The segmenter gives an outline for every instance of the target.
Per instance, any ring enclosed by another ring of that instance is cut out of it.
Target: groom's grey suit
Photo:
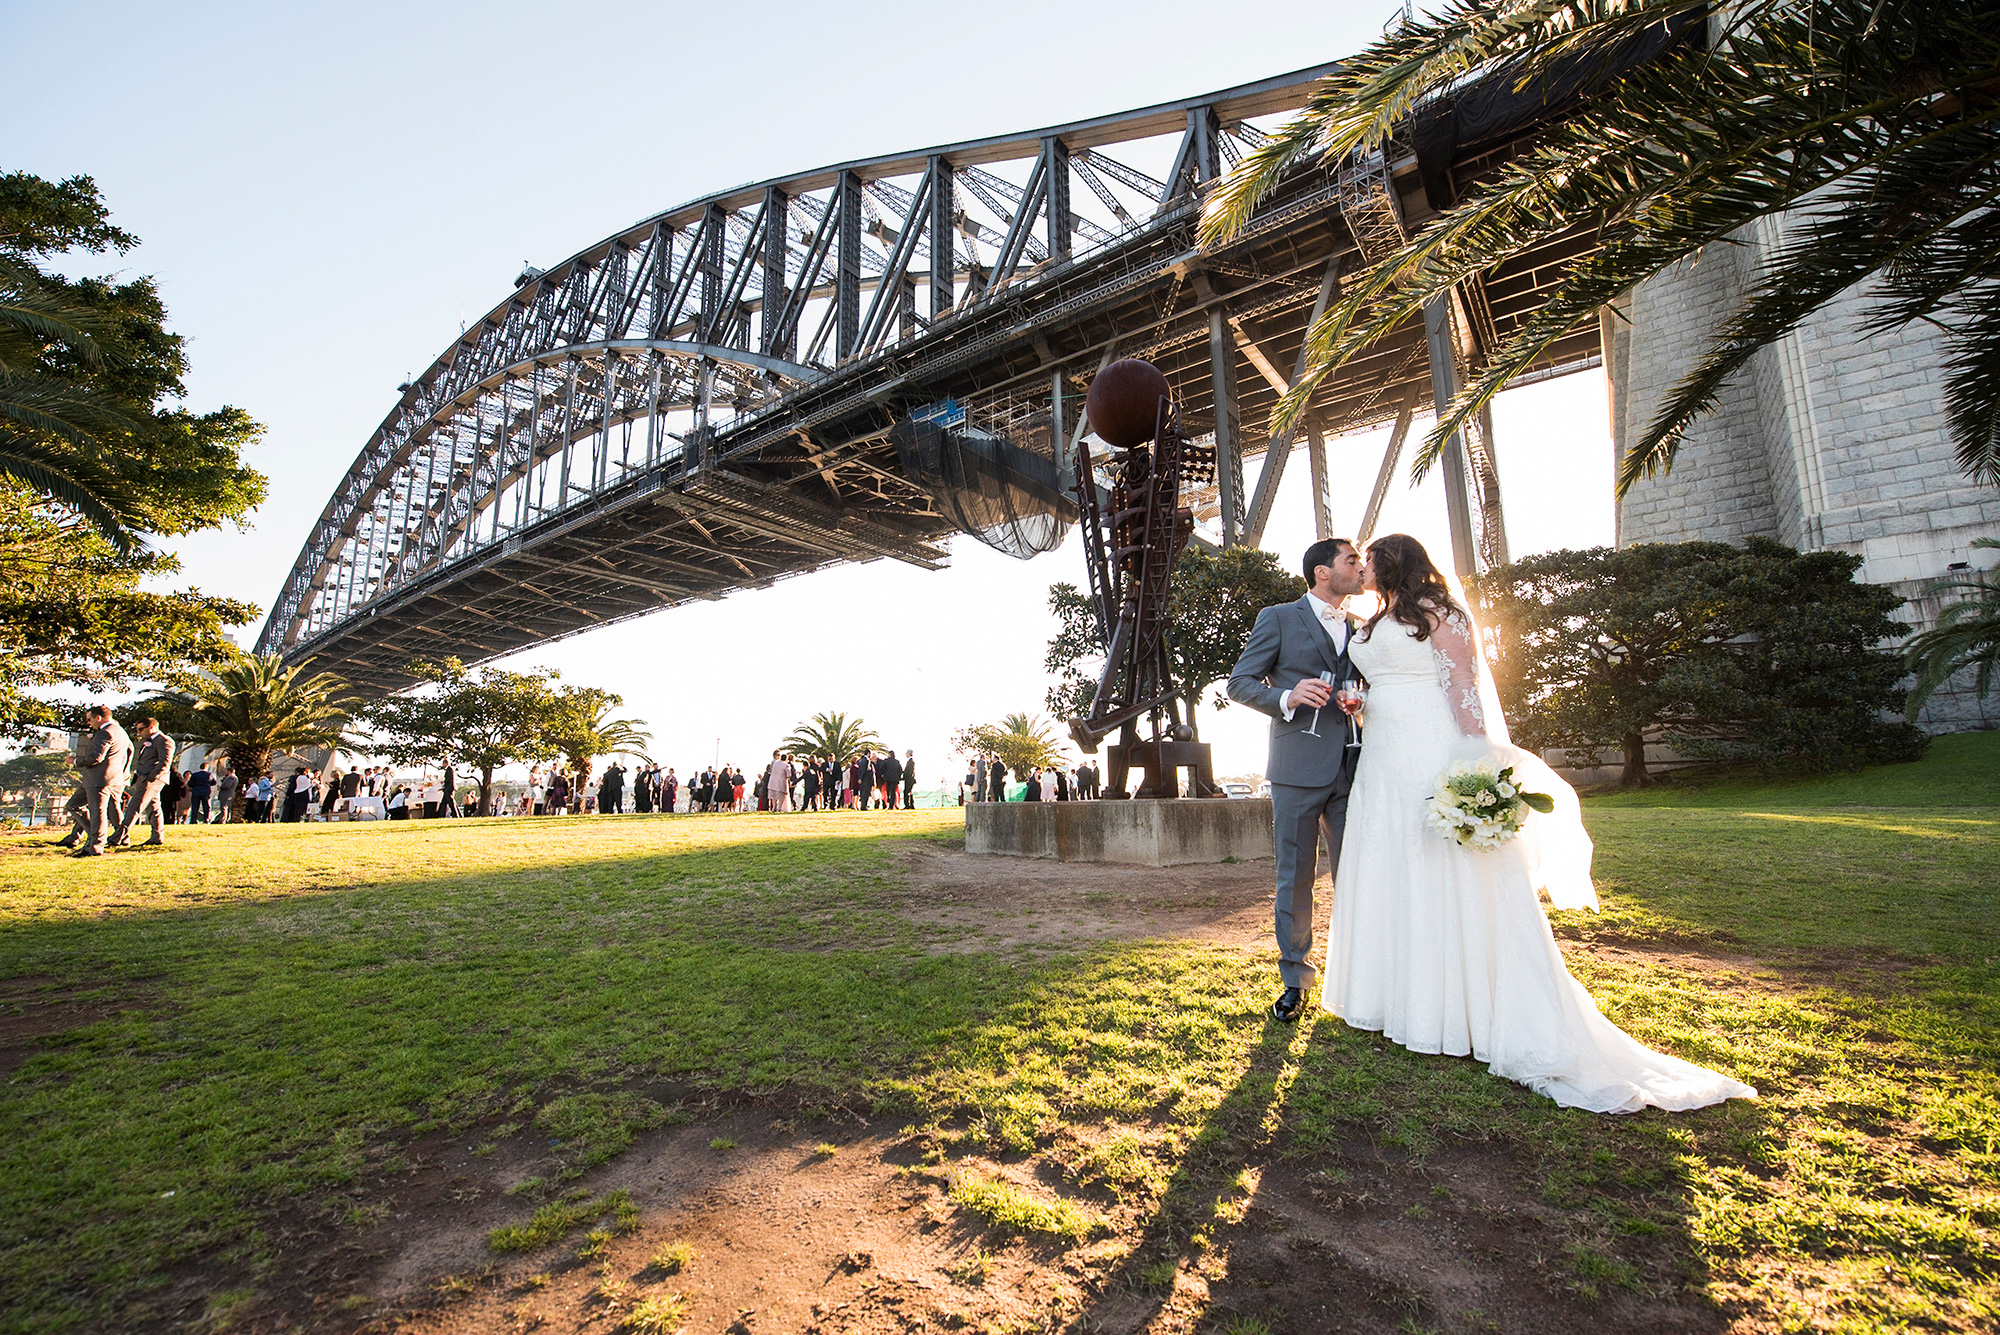
[[[1314,902],[1318,836],[1322,830],[1334,865],[1338,866],[1348,800],[1360,749],[1346,747],[1347,719],[1329,702],[1317,738],[1308,732],[1314,712],[1301,705],[1287,721],[1282,701],[1285,693],[1300,682],[1330,671],[1334,683],[1356,676],[1345,647],[1349,628],[1344,618],[1332,626],[1321,618],[1316,600],[1307,594],[1295,602],[1261,610],[1228,684],[1229,697],[1273,717],[1266,775],[1273,791],[1276,874],[1275,925],[1282,981],[1287,987],[1310,988],[1317,973],[1307,960],[1313,944]]]

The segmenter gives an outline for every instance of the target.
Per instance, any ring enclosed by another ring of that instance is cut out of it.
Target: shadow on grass
[[[1324,1143],[1306,1151],[1298,1145],[1297,1111],[1289,1106],[1301,1072],[1312,1058],[1344,1065],[1338,1021],[1323,1017],[1302,1036],[1300,1026],[1283,1024],[1266,1015],[1244,1071],[1186,1146],[1151,1214],[1142,1222],[1121,1260],[1103,1277],[1068,1330],[1143,1330],[1172,1308],[1187,1329],[1217,1315],[1209,1303],[1236,1278],[1233,1259],[1245,1211],[1255,1198],[1246,1182],[1284,1156],[1309,1164],[1326,1161]],[[1323,1297],[1336,1294],[1344,1328],[1429,1329],[1422,1323],[1436,1316],[1422,1292],[1383,1272],[1355,1269],[1308,1235],[1289,1240],[1281,1267],[1307,1269],[1291,1287]],[[1294,1321],[1275,1313],[1280,1329],[1308,1329],[1326,1318],[1324,1307],[1317,1318],[1301,1312]],[[1242,1318],[1241,1329],[1268,1331],[1273,1328],[1259,1319]],[[1270,1280],[1256,1279],[1241,1287],[1267,1287]]]
[[[595,850],[591,861],[420,875],[357,889],[320,888],[176,908],[173,886],[101,888],[104,916],[17,919],[0,930],[0,982],[35,980],[6,999],[25,1010],[41,999],[99,1016],[34,1038],[35,1051],[0,1088],[1,1331],[100,1328],[111,1311],[132,1327],[159,1319],[176,1268],[255,1271],[273,1233],[330,1227],[322,1201],[338,1189],[394,1172],[415,1141],[501,1121],[559,1144],[572,1169],[603,1161],[674,1111],[635,1087],[752,1092],[791,1088],[831,1101],[850,1098],[1016,1000],[1035,972],[927,953],[886,905],[896,880],[881,829],[800,838],[779,832],[716,850]]]

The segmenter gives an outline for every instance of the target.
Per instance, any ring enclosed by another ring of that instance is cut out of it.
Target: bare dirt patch
[[[402,1335],[644,1330],[647,1314],[672,1313],[663,1331],[877,1335],[923,1331],[1290,1332],[1460,1331],[1713,1331],[1726,1324],[1717,1311],[1674,1295],[1582,1298],[1563,1280],[1561,1223],[1527,1197],[1514,1165],[1493,1151],[1463,1150],[1415,1165],[1361,1143],[1311,1162],[1290,1159],[1276,1145],[1247,1165],[1211,1236],[1191,1245],[1146,1208],[1071,1187],[1047,1161],[958,1158],[927,1165],[924,1144],[854,1120],[807,1123],[744,1109],[655,1134],[575,1187],[594,1196],[623,1189],[640,1211],[633,1231],[595,1236],[580,1230],[533,1254],[499,1259],[484,1245],[487,1228],[524,1219],[531,1207],[496,1191],[502,1176],[462,1157],[438,1167],[464,1204],[442,1215],[432,1190],[430,1207],[359,1229],[337,1249],[345,1264],[319,1267],[236,1311],[235,1329],[393,1332]],[[954,1177],[1000,1180],[1037,1199],[1069,1202],[1103,1222],[1093,1237],[1074,1243],[995,1231],[949,1197]]]
[[[0,982],[0,1078],[5,1078],[61,1034],[107,1018],[123,1010],[136,1008],[151,999],[136,993],[124,998],[108,999],[99,991],[60,986],[55,980],[43,978],[18,978]]]
[[[1160,868],[973,856],[933,844],[913,842],[899,850],[908,890],[897,895],[904,918],[927,932],[936,951],[982,951],[1035,946],[1072,946],[1093,941],[1168,938],[1257,946],[1270,941],[1275,864],[1270,860]]]

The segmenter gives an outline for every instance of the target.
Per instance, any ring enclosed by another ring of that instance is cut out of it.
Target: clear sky
[[[395,387],[507,293],[524,259],[544,267],[645,216],[721,187],[842,160],[1079,119],[1247,82],[1352,53],[1400,6],[1270,0],[1247,18],[1194,3],[836,4],[42,4],[0,0],[0,44],[12,53],[0,169],[95,177],[120,224],[144,242],[127,256],[79,259],[71,271],[155,274],[192,359],[188,406],[240,405],[269,428],[251,461],[271,478],[270,497],[249,526],[182,542],[186,583],[268,607],[334,484],[397,398]],[[591,633],[517,658],[623,694],[626,713],[650,722],[656,759],[682,769],[721,757],[750,765],[800,719],[822,708],[857,712],[899,751],[915,748],[926,784],[940,775],[953,728],[1043,706],[1047,586],[1083,578],[1076,544],[1023,564],[960,537],[950,570],[933,574],[890,561],[840,569]],[[1602,376],[1591,372],[1504,395],[1494,414],[1511,541],[1516,553],[1611,541],[1610,457]],[[1381,456],[1380,435],[1334,446],[1336,529],[1356,525]],[[1222,774],[1262,769],[1264,721],[1236,707],[1202,716]],[[1265,542],[1291,565],[1312,535],[1304,457],[1290,466]],[[1436,482],[1393,494],[1382,523],[1444,546]]]

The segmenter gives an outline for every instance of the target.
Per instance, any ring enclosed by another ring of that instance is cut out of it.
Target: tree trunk
[[[227,818],[234,823],[244,823],[249,786],[260,778],[270,763],[270,752],[268,748],[247,748],[240,752],[232,748],[226,752],[230,765],[238,779],[238,789]]]
[[[1648,781],[1645,753],[1645,740],[1642,732],[1635,730],[1626,733],[1621,743],[1624,760],[1620,783],[1623,787],[1644,786]]]
[[[492,783],[493,765],[482,766],[479,789],[479,815],[484,817],[493,815],[492,800]]]
[[[1195,696],[1184,698],[1187,709],[1186,721],[1190,729],[1191,739],[1198,742],[1200,738],[1197,716],[1198,707],[1201,696],[1198,692]]]

